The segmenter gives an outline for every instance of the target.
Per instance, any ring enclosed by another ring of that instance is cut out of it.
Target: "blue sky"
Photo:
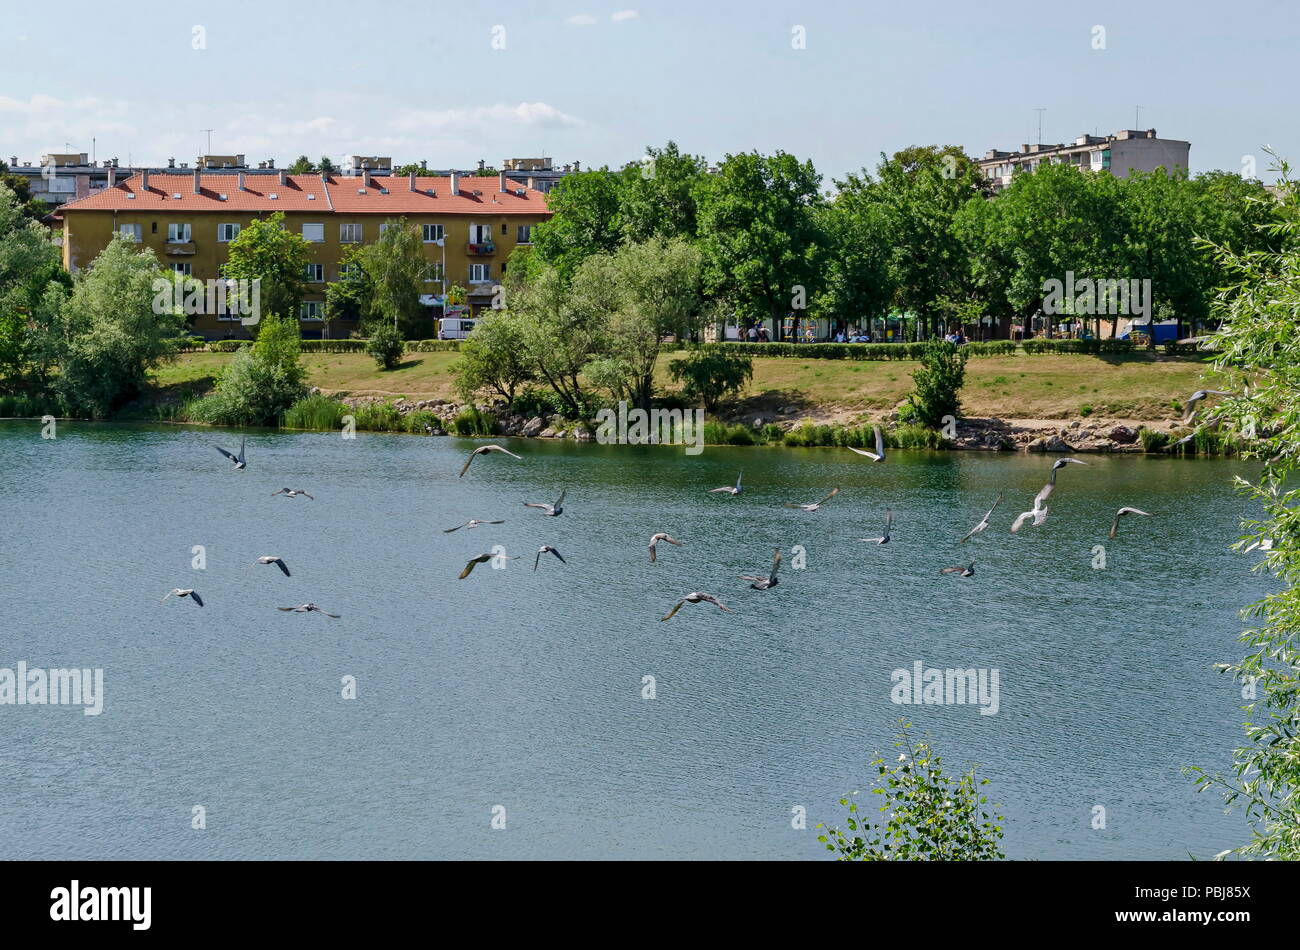
[[[1191,143],[1192,170],[1241,169],[1244,155],[1256,156],[1259,176],[1271,181],[1262,147],[1268,143],[1300,164],[1300,130],[1293,107],[1300,22],[1300,5],[1274,0],[1232,6],[1217,2],[912,2],[674,2],[578,0],[463,4],[377,0],[361,3],[226,0],[203,6],[138,0],[126,5],[69,0],[56,4],[22,4],[6,11],[0,42],[0,158],[35,161],[48,150],[86,151],[140,165],[192,160],[207,148],[203,129],[212,129],[212,151],[287,162],[297,155],[377,154],[442,168],[544,153],[559,162],[619,165],[670,139],[715,161],[732,151],[782,149],[812,160],[829,179],[877,162],[878,155],[913,144],[958,144],[972,154],[1038,141],[1036,108],[1043,108],[1043,142],[1131,127],[1140,104],[1142,126]],[[805,29],[805,49],[793,49],[794,27]],[[1104,27],[1105,49],[1094,49],[1094,27]],[[194,48],[195,27],[202,27],[205,48]]]

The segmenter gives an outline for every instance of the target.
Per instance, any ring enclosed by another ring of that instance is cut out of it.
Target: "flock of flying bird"
[[[1019,533],[1025,526],[1040,527],[1048,518],[1048,502],[1055,489],[1058,472],[1069,464],[1086,465],[1091,464],[1072,457],[1062,457],[1053,462],[1047,482],[1036,495],[1030,510],[1021,513],[1011,522],[1010,533]],[[753,590],[764,591],[777,586],[782,554],[777,547],[767,574],[739,575]],[[660,621],[671,620],[685,604],[709,603],[726,612],[735,612],[713,595],[703,591],[693,591],[680,598]],[[464,477],[476,458],[491,453],[502,453],[520,461],[520,456],[497,444],[486,444],[473,449],[458,476]],[[1219,390],[1198,390],[1187,399],[1182,423],[1189,424],[1196,414],[1199,403],[1210,395],[1233,395]],[[874,429],[875,452],[849,446],[850,451],[876,462],[885,462],[886,454],[882,430],[877,425]],[[470,559],[457,578],[467,579],[477,565],[497,560],[518,560],[517,556],[488,552]],[[958,540],[963,543],[988,529],[993,515],[1004,500],[1000,491],[993,505],[973,528]],[[545,517],[558,517],[564,513],[563,503],[568,490],[562,490],[554,503],[525,502],[524,507],[540,509]],[[662,542],[679,547],[685,543],[664,532],[656,532],[648,540],[649,561],[654,564],[658,558],[658,544]],[[1107,537],[1113,540],[1117,535],[1121,519],[1129,515],[1152,516],[1147,511],[1124,505],[1115,512]],[[840,493],[837,487],[819,501],[806,503],[786,503],[784,507],[808,513],[815,513]],[[886,509],[882,536],[857,540],[880,545],[890,543],[894,520],[892,509]],[[238,454],[217,447],[217,451],[232,462],[234,471],[246,469],[246,440],[242,438]],[[306,613],[318,612],[335,619],[340,615],[327,612],[312,602],[290,607],[277,607],[279,611]],[[975,575],[973,558],[967,564],[942,568],[938,573],[968,578]],[[470,519],[462,524],[444,530],[444,534],[482,526],[504,524],[503,520]],[[567,565],[561,551],[549,544],[542,544],[535,553],[533,570],[537,571],[542,556],[547,553]],[[289,568],[279,555],[258,556],[255,563],[264,566],[275,565],[286,576],[291,576]],[[199,607],[205,604],[195,589],[174,588],[163,597],[189,598]],[[734,484],[708,490],[709,494],[741,495],[743,491],[741,472]],[[285,487],[271,494],[277,496],[315,498],[305,490]],[[1194,433],[1168,446],[1171,450],[1194,439]]]

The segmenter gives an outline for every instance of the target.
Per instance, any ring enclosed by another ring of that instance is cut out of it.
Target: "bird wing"
[[[561,493],[555,502],[552,507],[558,509],[562,504],[567,493],[567,489],[561,491]]]
[[[463,477],[472,463],[474,457],[479,453],[476,449],[475,451],[471,452],[466,462],[460,472],[458,477]]]
[[[879,461],[882,457],[877,454],[869,451],[847,446],[851,451],[870,458],[875,461]]]
[[[284,574],[286,576],[291,576],[289,570],[285,564],[282,559],[276,559],[273,563],[277,564],[277,565]]]
[[[769,577],[770,580],[775,581],[777,576],[782,559],[782,556],[779,548],[775,550]]]
[[[1151,516],[1150,513],[1131,507],[1126,507],[1120,509],[1120,514],[1137,514],[1145,516]]]
[[[794,503],[784,503],[784,506],[791,509],[804,509],[808,507],[807,505]]]
[[[961,567],[949,567],[947,568],[940,569],[939,573],[943,574],[954,573],[960,573],[965,569]]]
[[[653,564],[657,559],[656,546],[656,542],[652,541],[649,546],[650,560]]]
[[[560,553],[557,549],[551,548],[550,552],[555,556],[563,563],[567,563]]]
[[[274,497],[284,493],[288,490],[283,488],[272,493],[272,497]],[[218,451],[222,451],[225,455],[224,450],[218,449]]]
[[[674,606],[665,616],[661,618],[661,622],[669,620],[678,612],[682,605],[686,602],[685,597],[677,602]]]
[[[715,597],[706,594],[701,596],[701,600],[711,603],[717,606],[721,609],[727,612],[734,612],[733,610],[720,603]]]
[[[885,521],[886,529],[886,534],[888,534],[891,527],[892,527],[893,521],[892,509],[887,509]]]
[[[1043,487],[1035,497],[1033,506],[1035,510],[1041,507],[1044,502],[1048,499],[1054,490],[1054,482],[1048,482]]]
[[[820,505],[824,504],[836,495],[841,490],[837,487],[832,490],[828,496],[815,504]]]
[[[241,437],[241,445],[238,457],[238,462],[245,462],[245,450],[246,438]]]
[[[1112,525],[1108,533],[1108,539],[1113,539],[1116,537],[1120,519],[1123,513],[1122,509],[1116,513],[1113,519]]]
[[[335,619],[339,619],[340,615],[334,614],[323,610],[317,607],[317,611],[320,612],[326,616]]]
[[[228,451],[220,447],[216,447],[216,450],[225,457],[232,461],[237,462],[238,458],[234,455]]]
[[[547,504],[541,503],[523,503],[525,507],[532,507],[547,510],[552,508],[552,506]]]
[[[307,492],[302,490],[298,490],[298,493],[303,495],[314,501],[314,496]]]
[[[465,579],[472,571],[476,565],[485,561],[491,555],[482,555],[470,560],[458,577],[458,579]]]
[[[998,497],[993,507],[989,509],[989,510],[984,517],[984,520],[987,521],[1002,502],[1003,498],[1003,492],[1000,492]]]
[[[733,491],[733,486],[725,486],[717,488],[709,490],[708,489],[708,493],[726,492],[729,493]]]
[[[520,461],[522,457],[504,448],[499,446],[495,446],[496,449]]]
[[[542,553],[542,549],[539,549],[535,556],[534,571],[536,571],[540,560],[540,554]]]
[[[189,595],[195,602],[200,607],[204,606],[204,603],[200,596],[197,592],[191,591]]]
[[[1011,533],[1017,533],[1026,521],[1032,517],[1035,517],[1036,513],[1035,509],[1030,511],[1022,513],[1016,518],[1011,527]]]
[[[876,452],[880,460],[884,461],[885,455],[885,449],[883,435],[879,426],[874,426]]]
[[[468,523],[456,526],[450,529],[444,529],[443,533],[451,533],[465,527]]]

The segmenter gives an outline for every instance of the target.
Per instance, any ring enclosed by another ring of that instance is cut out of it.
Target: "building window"
[[[118,231],[129,240],[136,242],[141,242],[142,238],[142,226],[139,224],[121,224]]]
[[[424,243],[436,243],[442,241],[444,237],[443,225],[439,224],[424,224],[422,228]]]
[[[490,244],[492,241],[492,230],[490,225],[471,225],[470,230],[470,242],[477,244]]]
[[[151,223],[151,234],[156,234],[158,229],[157,226],[157,221]]]
[[[487,282],[490,278],[490,264],[471,264],[469,278],[470,282],[475,283]]]
[[[217,239],[219,243],[228,243],[234,240],[240,232],[241,227],[238,223],[218,224]]]
[[[362,225],[358,223],[340,224],[340,243],[361,243],[362,239]]]
[[[187,223],[170,223],[168,226],[168,243],[190,243],[191,239],[191,225]]]
[[[318,321],[324,319],[324,305],[322,301],[304,301],[301,306],[300,316],[302,320],[309,321]]]
[[[531,225],[520,225],[517,229],[517,242],[523,244],[531,243]]]
[[[323,243],[325,239],[324,234],[324,223],[304,223],[302,226],[302,235],[305,240],[314,243]]]
[[[340,265],[338,272],[338,276],[340,280],[348,279],[354,276],[360,277],[362,273],[360,266],[355,263],[345,263]]]
[[[324,273],[323,264],[315,263],[310,263],[305,265],[304,280],[310,283],[321,283],[324,279]]]
[[[171,265],[171,269],[174,273],[186,276],[192,276],[192,264],[189,262],[173,262]]]

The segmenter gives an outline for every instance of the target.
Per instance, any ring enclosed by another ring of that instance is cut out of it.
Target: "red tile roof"
[[[544,194],[507,179],[507,192],[499,192],[499,177],[460,176],[458,195],[452,196],[449,177],[416,177],[414,192],[407,176],[371,177],[369,187],[363,187],[362,177],[331,176],[324,182],[319,174],[287,175],[283,186],[277,174],[246,174],[241,192],[237,173],[199,173],[200,192],[194,193],[193,174],[149,174],[147,191],[139,173],[114,186],[61,205],[60,212],[88,210],[165,210],[180,213],[235,211],[249,212],[304,211],[356,214],[372,213],[388,216],[408,214],[549,214]]]

